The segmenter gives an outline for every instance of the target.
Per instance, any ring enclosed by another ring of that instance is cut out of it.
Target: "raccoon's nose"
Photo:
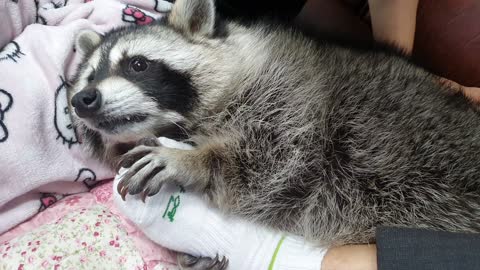
[[[96,89],[86,89],[88,90],[83,90],[74,95],[71,101],[72,105],[75,109],[78,116],[82,118],[91,117],[100,109],[101,105],[101,93]]]

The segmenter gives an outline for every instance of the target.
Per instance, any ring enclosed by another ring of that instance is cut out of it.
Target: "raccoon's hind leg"
[[[177,261],[180,269],[185,270],[226,270],[228,265],[228,261],[224,256],[221,260],[217,255],[215,258],[203,257],[195,257],[188,254],[182,253],[177,253]]]

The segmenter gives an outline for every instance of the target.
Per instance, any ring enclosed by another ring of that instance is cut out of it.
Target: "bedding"
[[[162,18],[171,6],[171,2],[159,0],[0,0],[0,218],[0,269],[158,269],[169,270],[176,269],[174,254],[151,241],[129,221],[118,212],[112,201],[112,179],[115,174],[87,155],[72,125],[68,108],[66,88],[72,79],[82,55],[76,52],[74,45],[76,33],[85,29],[92,29],[103,34],[115,27],[127,25],[145,25]]]
[[[112,193],[112,181],[107,181],[87,192],[68,196],[54,203],[51,198],[44,198],[53,204],[45,210],[0,236],[0,269],[151,269],[172,270],[177,269],[174,254],[151,241],[130,221],[121,214],[114,204]]]
[[[91,29],[103,34],[115,27],[127,25],[145,25],[163,17],[172,3],[161,0],[104,0],[98,1],[80,0],[0,0],[0,72],[0,234],[45,209],[50,201],[58,200],[67,195],[87,191],[100,181],[112,178],[115,174],[87,155],[72,125],[67,99],[66,87],[72,79],[82,55],[74,49],[75,36],[80,30]]]

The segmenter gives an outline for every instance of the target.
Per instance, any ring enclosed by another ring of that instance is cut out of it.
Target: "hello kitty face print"
[[[5,116],[7,111],[12,107],[13,103],[13,98],[11,94],[6,91],[2,89],[0,89],[0,143],[4,142],[8,139],[9,133],[7,127],[4,122]]]
[[[19,45],[16,41],[12,41],[5,46],[5,47],[0,50],[0,62],[3,61],[11,61],[16,63],[21,57],[25,55],[21,50]]]
[[[154,21],[154,18],[148,15],[143,11],[133,6],[127,5],[126,6],[122,11],[123,12],[122,16],[122,20],[126,22],[134,23],[137,25],[147,25]]]
[[[60,76],[61,83],[58,87],[55,94],[55,103],[54,122],[55,128],[57,132],[57,139],[61,139],[63,144],[67,144],[69,148],[73,145],[78,143],[77,137],[72,121],[68,104],[67,92],[66,83],[64,79]]]

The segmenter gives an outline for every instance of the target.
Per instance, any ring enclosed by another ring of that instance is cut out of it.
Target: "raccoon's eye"
[[[95,75],[93,71],[87,78],[87,80],[89,83],[93,81],[95,79]]]
[[[145,71],[148,67],[148,62],[145,58],[141,57],[136,57],[131,60],[129,65],[132,70],[136,72],[140,72]]]

